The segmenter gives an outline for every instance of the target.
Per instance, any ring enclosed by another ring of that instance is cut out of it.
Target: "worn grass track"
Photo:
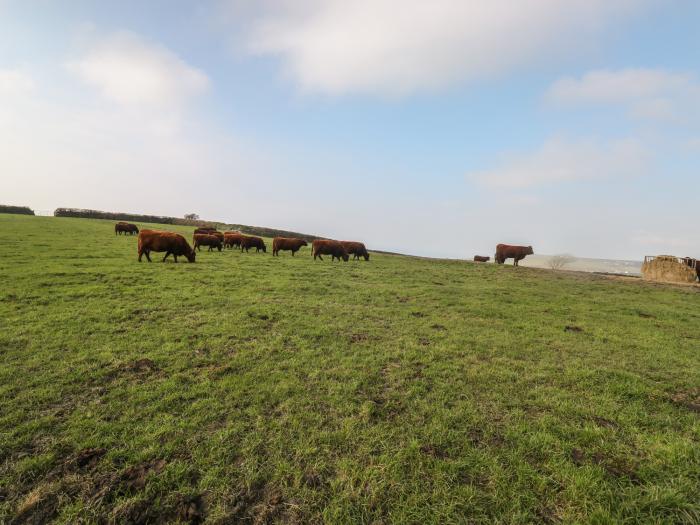
[[[198,254],[197,264],[136,262],[136,237],[114,237],[112,221],[0,216],[0,522],[229,522],[432,523],[628,522],[695,523],[700,521],[700,298],[697,288],[660,286],[583,275],[374,254],[369,262],[312,262],[308,247],[295,256],[231,252]]]

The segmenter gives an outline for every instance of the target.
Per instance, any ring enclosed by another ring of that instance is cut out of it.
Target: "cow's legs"
[[[163,258],[162,262],[166,262],[165,261],[170,254],[171,252],[169,251],[168,250]]]
[[[139,250],[138,255],[138,262],[141,262],[142,260],[143,251]]]
[[[152,262],[151,258],[150,257],[150,250],[146,250],[145,253],[145,254],[147,258],[148,262]]]
[[[179,262],[177,260],[177,255],[173,254],[174,261],[175,263]]]

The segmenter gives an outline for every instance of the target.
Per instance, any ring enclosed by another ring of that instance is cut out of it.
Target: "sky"
[[[432,0],[331,0],[95,1],[0,0],[0,202],[42,210],[69,207],[177,216],[195,212],[205,219],[293,230],[333,238],[362,240],[371,248],[429,256],[470,258],[475,254],[491,255],[497,243],[533,245],[535,253],[636,260],[648,254],[700,255],[700,31],[700,2],[693,0]]]

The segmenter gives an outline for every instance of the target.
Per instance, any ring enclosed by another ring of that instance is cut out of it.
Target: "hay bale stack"
[[[665,255],[655,257],[653,260],[644,262],[641,269],[642,277],[646,280],[665,282],[670,282],[693,283],[696,279],[696,272],[694,268],[691,268],[684,263],[679,261],[677,257]]]

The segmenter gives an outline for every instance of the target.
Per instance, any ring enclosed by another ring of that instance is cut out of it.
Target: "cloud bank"
[[[450,85],[493,76],[554,57],[563,57],[597,40],[601,31],[619,19],[631,16],[652,2],[644,0],[566,0],[491,0],[485,1],[439,0],[428,2],[397,0],[300,0],[263,3],[253,18],[247,41],[247,50],[254,54],[280,57],[288,74],[305,90],[335,95],[351,93],[398,95],[442,88]]]

